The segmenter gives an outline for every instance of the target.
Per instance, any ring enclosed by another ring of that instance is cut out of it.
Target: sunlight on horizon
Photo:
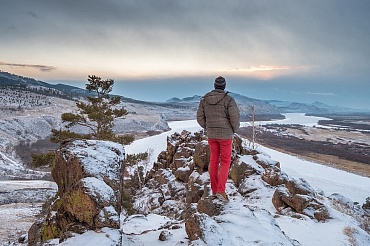
[[[135,66],[128,67],[127,64],[114,63],[110,62],[101,67],[95,64],[88,68],[83,65],[71,67],[62,70],[57,66],[36,65],[20,64],[9,64],[2,62],[0,65],[0,70],[18,75],[35,78],[37,80],[58,80],[79,79],[84,78],[89,74],[94,74],[101,77],[108,77],[114,79],[131,79],[135,80],[148,79],[163,79],[185,77],[205,77],[219,75],[241,77],[267,80],[294,73],[303,73],[308,70],[309,66],[251,66],[244,68],[213,69],[208,67],[202,68],[188,64],[179,67],[160,62],[156,64],[146,64],[135,67]]]

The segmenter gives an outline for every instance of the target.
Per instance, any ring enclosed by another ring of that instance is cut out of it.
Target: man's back
[[[228,139],[232,138],[233,134],[238,130],[240,123],[240,117],[238,108],[235,101],[228,93],[223,90],[219,89],[215,89],[205,95],[200,102],[199,107],[197,113],[197,121],[202,127],[206,129],[209,138],[222,139]]]

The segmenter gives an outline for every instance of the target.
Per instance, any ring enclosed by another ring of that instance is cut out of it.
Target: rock
[[[191,164],[192,162],[192,158],[186,158],[182,157],[180,158],[174,159],[173,163],[170,164],[170,169],[174,171],[175,171],[179,168],[190,166],[193,164]]]
[[[18,239],[18,243],[19,243],[23,244],[27,242],[27,234],[25,234],[21,235]]]
[[[362,206],[363,209],[369,211],[370,213],[370,197],[367,197],[366,200]]]
[[[211,197],[203,197],[199,200],[197,204],[197,208],[200,213],[202,213],[206,214],[211,217],[214,216],[220,215],[222,211],[223,207],[223,206],[222,202],[218,199],[214,197],[210,196]]]
[[[245,178],[256,173],[255,169],[250,165],[242,161],[241,162],[239,158],[235,158],[237,159],[234,159],[231,165],[230,171],[229,173],[229,177],[234,181],[236,186],[239,187],[239,186]]]
[[[182,215],[182,213],[185,209],[185,206],[183,201],[171,200],[168,200],[164,201],[161,208],[162,210],[162,214],[165,213],[167,217],[181,219]]]
[[[243,150],[243,141],[241,137],[237,134],[235,133],[233,137],[233,147],[234,151],[238,154],[242,154]]]
[[[281,197],[282,201],[291,207],[297,212],[302,214],[306,208],[307,208],[310,203],[312,199],[313,198],[306,195],[296,194],[297,195],[292,195],[289,193],[284,193],[289,195],[284,195]]]
[[[195,205],[191,205],[186,209],[185,218],[185,229],[190,241],[201,239],[204,240],[204,234],[203,232],[206,226],[207,221],[211,220],[208,215],[204,214],[198,212],[196,207]]]
[[[175,179],[172,179],[172,180],[168,182],[168,189],[170,193],[170,196],[175,199],[185,197],[186,193],[186,188],[184,183],[179,181]]]
[[[174,155],[173,159],[184,158],[188,158],[192,156],[193,154],[194,149],[190,148],[185,146],[186,147],[179,147]]]
[[[160,168],[169,168],[169,161],[168,163],[167,158],[168,153],[167,151],[163,151],[158,155],[157,160],[157,162],[162,164],[162,166]],[[157,171],[158,169],[158,168],[156,169]]]
[[[292,194],[285,186],[281,186],[275,190],[272,200],[273,205],[278,212],[283,214],[287,207],[293,208],[295,212],[305,215],[313,219],[317,219],[319,221],[324,221],[330,218],[330,215],[325,205],[321,203],[314,197],[309,195],[299,194]]]
[[[187,215],[185,221],[185,229],[190,241],[199,240],[203,241],[201,245],[208,245],[209,241],[213,243],[212,245],[229,245],[232,240],[228,237],[224,238],[225,234],[224,229],[214,220],[206,214],[198,212],[193,206],[192,208],[187,210]]]
[[[297,179],[291,178],[285,184],[286,188],[288,189],[290,193],[294,194],[298,194],[314,196],[315,195],[315,191],[314,190],[306,180],[302,178]]]
[[[282,197],[288,196],[287,191],[285,187],[280,187],[275,190],[275,191],[272,198],[272,202],[276,210],[280,213],[282,213],[283,209],[285,209],[288,205],[283,201]]]
[[[325,221],[329,219],[330,219],[330,215],[328,210],[325,206],[321,206],[321,207],[315,210],[314,213],[314,217],[319,221]]]
[[[205,173],[201,175],[196,171],[193,171],[189,178],[188,185],[188,190],[186,194],[186,202],[189,203],[197,203],[204,193],[204,188],[207,182],[209,183],[209,177],[208,173]]]
[[[201,173],[206,170],[208,170],[208,168],[210,157],[210,151],[209,146],[207,141],[203,140],[203,141],[196,144],[195,149],[193,156],[194,162],[198,169],[198,172]]]
[[[56,237],[60,237],[68,235],[68,231],[72,231],[76,233],[84,231],[88,229],[95,230],[106,227],[119,229],[119,215],[121,207],[121,184],[122,170],[125,151],[123,145],[107,141],[89,140],[75,140],[73,141],[64,142],[56,152],[56,160],[55,164],[52,168],[52,175],[58,186],[57,197],[50,209],[49,213],[46,219],[41,232],[41,241],[45,241]]]
[[[191,167],[187,166],[186,167],[182,167],[177,169],[174,174],[177,179],[183,182],[188,182],[190,176],[193,171],[193,169]]]
[[[28,231],[28,245],[30,246],[39,245],[41,241],[41,236],[40,236],[42,228],[43,228],[44,224],[44,220],[39,219],[35,222],[34,222]]]
[[[268,166],[265,170],[264,174],[262,176],[262,180],[263,180],[267,183],[273,186],[276,186],[284,184],[289,180],[288,176],[283,172],[281,171],[279,167],[275,166]]]
[[[167,230],[163,230],[163,232],[162,230],[159,236],[159,240],[161,241],[165,241],[169,240],[172,236],[172,233],[171,232]]]
[[[161,169],[156,172],[155,173],[153,179],[157,182],[159,186],[165,184],[166,184],[174,177],[172,172],[168,169]]]
[[[175,133],[170,136],[172,137],[167,137],[167,154],[166,159],[167,163],[172,163],[173,161],[173,157],[176,152],[177,148],[178,147],[180,143],[179,140],[177,140],[180,135],[177,133]]]
[[[280,168],[280,163],[277,161],[271,159],[271,158],[264,156],[266,155],[261,154],[257,154],[253,156],[253,157],[258,164],[262,166],[262,167],[266,169],[267,168],[271,166],[275,166],[279,168]]]

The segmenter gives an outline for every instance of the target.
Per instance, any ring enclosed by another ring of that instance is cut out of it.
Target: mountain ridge
[[[333,106],[320,102],[306,103],[277,100],[263,100],[252,98],[233,92],[229,92],[234,98],[240,107],[241,113],[247,115],[249,114],[251,104],[252,105],[256,106],[255,114],[269,114],[278,115],[284,113],[305,113],[314,114],[353,113],[370,112],[362,109],[355,109],[337,106]],[[52,96],[55,96],[71,100],[92,95],[87,90],[77,87],[60,83],[54,85],[49,83],[31,78],[13,74],[4,71],[0,71],[0,86],[7,86],[20,87],[31,90],[37,93],[37,90],[40,86],[46,88]],[[122,101],[128,103],[134,103],[146,105],[153,105],[172,108],[175,107],[197,107],[202,96],[198,95],[195,95],[183,98],[173,97],[163,102],[152,102],[139,100],[119,95]],[[43,93],[46,93],[44,89]]]

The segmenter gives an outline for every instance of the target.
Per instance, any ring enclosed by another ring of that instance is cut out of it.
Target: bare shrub
[[[343,230],[343,232],[347,237],[348,235],[348,241],[349,241],[351,245],[356,246],[358,245],[357,242],[355,235],[356,231],[356,229],[350,226],[346,226]]]

